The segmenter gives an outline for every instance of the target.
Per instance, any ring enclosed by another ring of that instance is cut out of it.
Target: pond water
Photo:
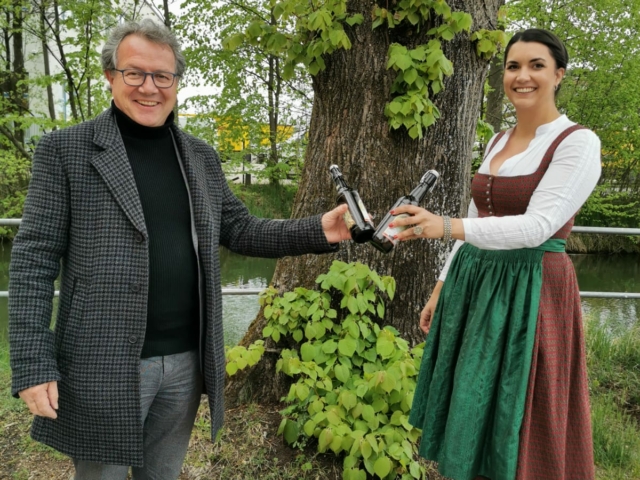
[[[572,259],[575,264],[581,291],[607,291],[640,292],[640,255],[573,255]],[[270,281],[275,267],[275,260],[269,259],[252,258],[235,254],[225,249],[221,249],[221,274],[223,287],[243,288],[265,288]],[[584,298],[581,303],[586,316],[597,319],[608,326],[612,333],[624,331],[637,322],[640,311],[640,300],[618,299]],[[223,296],[223,317],[225,332],[225,343],[229,345],[236,344],[242,337],[259,310],[258,295],[228,296]],[[8,274],[10,249],[5,243],[4,247],[0,246],[0,291],[6,291],[8,287]],[[0,298],[0,344],[7,343],[7,325],[8,321],[7,298]]]

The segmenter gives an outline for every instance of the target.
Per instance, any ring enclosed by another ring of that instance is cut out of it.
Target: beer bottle
[[[338,166],[333,164],[330,168],[330,172],[338,193],[337,200],[338,205],[344,203],[348,204],[348,210],[344,215],[344,220],[351,233],[352,240],[358,243],[365,243],[371,239],[375,229],[371,217],[367,211],[357,191],[349,186],[346,182]]]
[[[400,197],[379,224],[370,242],[377,249],[388,254],[399,241],[393,238],[393,237],[407,228],[407,226],[401,226],[389,228],[389,224],[393,222],[396,218],[401,218],[408,217],[408,214],[392,215],[390,212],[403,205],[419,205],[435,185],[439,177],[438,171],[430,170],[423,175],[418,186],[416,187],[407,195]]]

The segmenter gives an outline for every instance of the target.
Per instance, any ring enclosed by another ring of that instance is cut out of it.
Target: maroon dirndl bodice
[[[542,290],[524,416],[520,433],[517,480],[540,480],[544,479],[563,480],[587,480],[595,478],[591,424],[581,307],[578,286],[573,265],[566,253],[545,252],[543,259]],[[549,147],[538,169],[530,175],[506,177],[477,173],[473,179],[471,189],[479,217],[520,215],[525,213],[532,195],[547,170],[557,146],[572,132],[585,127],[575,125],[562,132]],[[571,219],[550,238],[567,239],[575,219]],[[497,144],[502,132],[494,141],[489,151]]]

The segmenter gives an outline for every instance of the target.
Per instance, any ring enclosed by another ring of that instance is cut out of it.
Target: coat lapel
[[[210,199],[206,193],[208,190],[205,183],[206,182],[207,174],[202,156],[196,153],[192,146],[188,136],[173,124],[172,130],[175,136],[177,142],[180,155],[182,159],[189,188],[192,198],[194,218],[198,231],[203,232],[207,221],[211,219],[210,213],[211,211]]]
[[[95,119],[94,143],[105,150],[89,160],[100,174],[117,202],[137,230],[146,236],[147,234],[142,206],[140,200],[132,169],[130,165],[122,139],[118,130],[112,110],[110,108]]]

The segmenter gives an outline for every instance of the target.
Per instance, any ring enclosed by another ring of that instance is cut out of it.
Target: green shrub
[[[582,225],[608,227],[633,228],[637,228],[640,223],[640,195],[635,191],[626,191],[620,192],[612,191],[610,186],[604,185],[599,185],[594,191],[582,207],[576,219],[576,225]]]
[[[319,291],[297,288],[280,296],[275,289],[269,288],[260,297],[267,323],[262,335],[290,346],[282,351],[276,369],[295,379],[284,401],[290,405],[284,410],[279,432],[290,445],[305,446],[310,439],[317,439],[318,451],[344,456],[343,479],[348,480],[364,480],[368,473],[384,479],[411,479],[425,477],[425,468],[417,462],[417,441],[421,432],[408,423],[423,348],[422,344],[412,349],[392,326],[379,327],[385,313],[385,301],[393,299],[396,286],[394,278],[379,275],[360,263],[348,264],[336,260],[327,274],[318,276]]]
[[[31,161],[14,153],[10,150],[2,150],[0,147],[0,218],[21,218],[25,198],[30,175]],[[11,240],[18,229],[12,227],[0,226],[0,241],[3,236]]]

